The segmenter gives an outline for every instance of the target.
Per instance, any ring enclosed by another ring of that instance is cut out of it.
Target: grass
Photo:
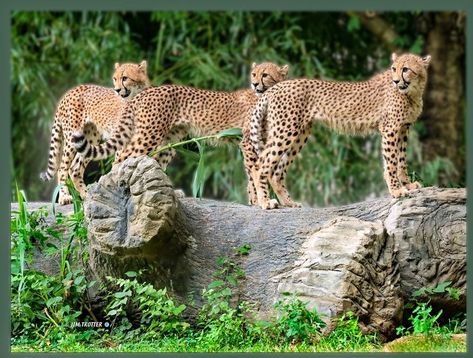
[[[123,342],[119,343],[110,338],[106,338],[89,344],[85,344],[80,342],[72,342],[62,345],[47,347],[38,350],[37,346],[33,344],[29,345],[25,344],[12,347],[12,352],[317,352],[346,351],[344,350],[334,350],[333,347],[336,342],[327,343],[321,342],[315,345],[305,344],[290,344],[276,345],[269,342],[262,341],[258,341],[251,344],[243,344],[240,346],[228,346],[224,347],[206,342],[198,342],[193,339],[185,338],[165,338],[155,340]],[[368,352],[381,351],[383,347],[375,345],[367,345],[355,351],[360,352]]]
[[[105,335],[100,339],[89,344],[66,339],[64,344],[47,347],[40,349],[33,343],[12,346],[12,352],[338,352],[342,351],[361,352],[466,352],[466,335],[417,335],[403,337],[384,345],[378,344],[368,344],[358,347],[354,350],[340,349],[334,349],[339,342],[337,337],[329,336],[314,344],[292,344],[276,345],[264,341],[257,341],[250,345],[246,344],[236,347],[222,347],[209,344],[205,342],[198,342],[191,337],[183,338],[173,338],[166,337],[154,340],[136,340],[128,342],[115,341],[113,337]]]
[[[402,337],[385,345],[385,351],[394,352],[466,352],[466,334],[446,335],[437,334],[439,335],[413,335]]]

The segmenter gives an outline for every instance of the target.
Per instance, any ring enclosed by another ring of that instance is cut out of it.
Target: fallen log
[[[192,294],[198,308],[202,303],[201,292],[214,278],[212,274],[217,268],[216,262],[219,257],[235,257],[235,249],[249,243],[251,249],[249,255],[236,258],[247,277],[239,286],[239,297],[256,303],[261,317],[271,314],[273,305],[284,292],[298,293],[301,299],[307,301],[329,320],[350,309],[356,314],[367,331],[376,330],[389,337],[401,319],[405,302],[420,287],[434,287],[445,281],[452,281],[452,286],[460,290],[460,300],[454,301],[442,294],[436,303],[456,309],[466,307],[466,190],[426,188],[413,192],[409,197],[396,200],[386,197],[335,208],[306,208],[265,211],[255,207],[210,200],[177,197],[168,178],[152,158],[142,157],[127,160],[123,165],[116,167],[89,189],[89,197],[84,206],[89,233],[91,268],[100,277],[107,275],[122,276],[125,271],[152,267],[146,278],[159,287],[166,286],[178,297],[184,301]]]
[[[201,291],[215,279],[212,273],[218,269],[216,261],[222,257],[232,257],[247,275],[237,288],[239,297],[255,304],[262,319],[272,314],[274,304],[284,292],[296,293],[312,307],[316,306],[327,322],[351,309],[358,317],[363,329],[368,332],[375,330],[385,337],[392,337],[396,326],[400,324],[405,302],[421,287],[435,287],[441,282],[452,281],[451,286],[459,290],[460,300],[453,300],[448,294],[431,296],[432,303],[447,311],[466,310],[466,189],[425,188],[412,192],[407,198],[395,199],[385,197],[339,207],[325,208],[299,208],[265,211],[255,207],[219,201],[179,197],[173,189],[170,181],[152,158],[142,157],[127,160],[89,187],[89,196],[84,203],[89,239],[90,270],[96,280],[108,276],[123,277],[125,271],[147,269],[142,278],[158,287],[166,287],[179,300],[186,303],[191,295],[195,303],[188,313],[191,317],[202,304]],[[250,244],[249,255],[235,255],[235,248]]]

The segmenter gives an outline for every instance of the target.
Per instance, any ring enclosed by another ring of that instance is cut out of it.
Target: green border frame
[[[25,11],[79,11],[88,10],[117,11],[151,11],[192,10],[196,11],[229,10],[264,11],[337,11],[356,10],[405,11],[421,10],[428,11],[464,10],[466,14],[466,103],[473,103],[472,85],[473,85],[472,69],[469,65],[472,60],[472,28],[469,21],[473,10],[473,0],[412,0],[407,3],[384,0],[350,0],[290,0],[240,0],[236,1],[214,0],[162,0],[158,1],[144,0],[105,0],[101,1],[87,0],[14,0],[16,1],[0,1],[0,77],[2,81],[1,87],[0,106],[4,118],[0,122],[0,167],[4,174],[0,178],[0,198],[5,199],[0,206],[0,224],[3,240],[0,241],[0,280],[2,288],[0,298],[0,357],[14,356],[10,352],[10,297],[9,292],[10,268],[9,247],[10,183],[11,149],[10,142],[11,104],[10,67],[10,11],[20,10]],[[467,159],[467,188],[472,188],[472,166],[468,164],[473,152],[473,110],[471,104],[467,109],[466,123]],[[472,235],[473,224],[467,221],[467,246],[468,250],[467,267],[471,267],[470,246],[468,242]],[[465,356],[469,353],[425,353],[421,355],[450,356]],[[467,316],[471,319],[472,300],[469,294],[467,300]],[[281,353],[277,356],[306,356],[311,353]],[[257,355],[248,353],[226,353],[227,356],[238,357]],[[15,356],[34,356],[41,353],[14,353]],[[83,353],[80,357],[93,357],[102,353]],[[171,356],[184,355],[178,353],[160,353],[160,356]],[[406,356],[406,353],[391,353],[389,357]],[[370,353],[370,357],[385,356],[385,353]],[[466,280],[469,287],[473,281],[469,273]],[[197,357],[210,355],[206,353],[191,353]],[[58,353],[57,356],[72,356],[74,353]],[[328,356],[334,353],[317,353],[317,356]],[[469,334],[467,352],[470,348],[472,340]],[[120,353],[129,356],[138,356],[138,353]],[[472,204],[468,201],[468,212],[471,212]]]

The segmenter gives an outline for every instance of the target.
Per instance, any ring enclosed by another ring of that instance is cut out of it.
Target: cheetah
[[[301,207],[292,200],[284,184],[287,168],[306,142],[311,130],[312,121],[319,121],[340,132],[348,134],[365,134],[378,130],[382,137],[382,150],[384,165],[384,177],[391,197],[396,198],[422,186],[417,182],[411,182],[407,173],[406,150],[409,127],[416,121],[422,110],[422,96],[427,80],[427,70],[432,57],[428,56],[422,58],[413,54],[404,54],[399,56],[393,53],[391,57],[392,63],[390,68],[366,81],[358,82],[345,82],[302,79],[290,80],[277,84],[261,96],[250,119],[250,133],[243,137],[244,146],[250,144],[253,149],[253,158],[245,162],[247,171],[251,175],[257,191],[257,199],[255,204],[264,209],[272,209],[278,206],[278,202],[267,195],[269,183],[283,207]]]
[[[101,137],[106,138],[112,133],[121,115],[127,101],[146,88],[151,85],[147,75],[147,62],[143,61],[138,64],[130,63],[120,64],[115,62],[113,78],[114,89],[90,84],[83,84],[68,90],[59,101],[56,109],[54,122],[52,127],[47,170],[39,175],[43,181],[50,181],[58,171],[58,183],[62,186],[59,193],[58,203],[62,205],[70,203],[72,198],[65,183],[69,173],[76,189],[82,194],[85,192],[85,185],[83,181],[83,173],[90,160],[76,155],[72,142],[72,134],[79,130],[83,131],[91,143],[99,144]]]
[[[83,133],[77,132],[73,138],[76,150],[88,160],[106,159],[120,149],[115,158],[114,165],[121,162],[127,158],[148,154],[158,147],[168,143],[180,140],[190,133],[196,136],[212,135],[229,128],[241,128],[245,131],[251,114],[257,101],[258,96],[277,83],[286,79],[288,71],[288,65],[280,66],[268,62],[259,64],[253,63],[250,78],[251,88],[228,92],[207,90],[178,85],[165,85],[149,88],[143,91],[127,104],[125,113],[121,120],[119,125],[107,142],[99,145],[93,145]],[[171,149],[157,154],[155,157],[164,171],[175,153]],[[248,184],[249,195],[256,197],[256,192],[252,186]]]

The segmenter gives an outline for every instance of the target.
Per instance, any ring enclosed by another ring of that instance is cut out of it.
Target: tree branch
[[[366,29],[373,33],[376,37],[382,41],[384,46],[389,50],[393,52],[400,51],[399,47],[395,45],[395,41],[399,36],[397,32],[393,29],[391,24],[386,21],[374,12],[354,12],[350,11],[346,13],[350,16],[356,16],[360,21]]]

